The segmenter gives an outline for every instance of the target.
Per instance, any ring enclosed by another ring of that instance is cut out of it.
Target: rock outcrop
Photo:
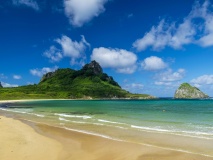
[[[183,83],[183,85],[182,83],[178,89],[177,89],[175,93],[174,98],[179,99],[196,99],[209,98],[209,96],[204,93],[197,88],[192,86],[191,85],[187,83]]]
[[[90,63],[85,65],[82,69],[83,70],[87,71],[91,71],[94,75],[98,75],[103,73],[103,71],[100,65],[98,65],[100,64],[95,61],[93,61]]]

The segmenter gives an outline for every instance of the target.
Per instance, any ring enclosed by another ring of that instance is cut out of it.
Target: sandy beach
[[[142,145],[131,143],[111,140],[96,136],[70,131],[64,129],[41,124],[38,124],[26,122],[2,116],[0,118],[0,126],[1,130],[0,135],[0,141],[1,145],[0,150],[0,159],[5,160],[35,160],[39,159],[60,160],[110,160],[160,160],[202,160],[209,160],[213,159],[213,158],[197,155],[163,149],[155,147]]]

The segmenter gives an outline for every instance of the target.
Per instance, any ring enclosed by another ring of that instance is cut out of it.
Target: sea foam
[[[88,119],[93,118],[91,116],[83,115],[84,116],[77,115],[63,114],[59,113],[55,113],[54,115],[61,116],[61,117],[74,118],[79,118]]]

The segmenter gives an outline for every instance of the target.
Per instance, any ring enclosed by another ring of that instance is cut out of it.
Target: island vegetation
[[[121,88],[117,82],[110,76],[103,72],[102,68],[96,61],[92,61],[90,64],[86,64],[81,70],[74,70],[69,68],[63,69],[58,69],[54,72],[50,72],[44,75],[43,76],[38,84],[22,86],[11,88],[0,88],[0,99],[4,100],[5,99],[116,99],[120,98],[139,99],[152,99],[156,97],[145,94],[133,94]]]

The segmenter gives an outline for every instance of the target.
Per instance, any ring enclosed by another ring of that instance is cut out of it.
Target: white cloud
[[[168,42],[171,38],[171,34],[170,33],[171,27],[166,25],[164,20],[162,20],[157,27],[153,26],[150,31],[145,34],[144,37],[137,40],[133,43],[133,47],[137,49],[139,51],[145,50],[147,47],[151,47],[155,50],[163,49]]]
[[[18,85],[16,84],[10,84],[5,82],[1,82],[2,86],[5,88],[6,87],[10,87],[8,88],[13,87],[18,87]]]
[[[157,26],[152,26],[152,27],[149,32],[145,33],[143,37],[138,39],[133,43],[133,47],[137,49],[137,51],[142,51],[150,47],[151,48],[156,51],[162,50],[166,47],[170,47],[176,49],[182,49],[184,45],[191,44],[196,44],[200,45],[204,47],[213,46],[213,17],[212,6],[209,2],[208,0],[207,0],[201,5],[198,3],[195,4],[189,15],[184,18],[180,24],[174,22],[170,23],[166,23],[166,21],[165,20],[161,20]]]
[[[195,18],[199,18],[204,22],[202,23],[201,23],[199,27],[202,29],[201,32],[201,38],[197,40],[197,44],[198,44],[204,47],[212,46],[213,44],[213,17],[212,6],[208,0],[207,0],[202,4],[204,5],[201,5],[198,3],[195,5],[193,10],[192,13]]]
[[[45,74],[49,72],[53,72],[59,68],[56,66],[52,68],[45,67],[41,69],[32,69],[31,68],[30,73],[35,76],[41,77]]]
[[[18,80],[22,78],[20,75],[13,75],[13,79],[14,79]]]
[[[144,70],[159,70],[163,69],[167,67],[167,65],[161,58],[154,56],[152,56],[147,58],[141,63],[141,67],[142,66]]]
[[[203,85],[212,85],[213,83],[213,75],[204,75],[202,76],[201,76],[191,80],[190,82],[196,86],[197,87],[199,87]]]
[[[60,44],[62,48],[64,58],[65,57],[70,57],[71,59],[71,63],[72,65],[76,63],[76,59],[77,59],[84,56],[85,55],[83,55],[85,51],[88,46],[90,47],[90,44],[86,41],[84,36],[82,36],[82,38],[80,42],[74,41],[70,38],[64,35],[60,38],[62,39],[56,39],[56,42]]]
[[[137,67],[136,65],[137,57],[135,54],[126,50],[120,49],[112,49],[101,47],[99,48],[97,48],[93,49],[93,52],[91,56],[91,60],[95,60],[100,63],[101,66],[105,68],[112,68],[116,69],[117,72],[130,74],[134,72],[136,72],[135,71]]]
[[[80,27],[85,23],[90,21],[93,17],[96,17],[101,13],[105,11],[104,5],[108,0],[71,0],[64,0],[65,13],[67,17],[68,17],[71,24],[75,26]]]
[[[13,0],[13,4],[16,5],[23,5],[33,8],[35,10],[39,10],[39,7],[36,1],[32,0]]]
[[[51,46],[49,50],[45,51],[43,55],[48,58],[49,58],[51,62],[56,62],[60,61],[63,57],[63,56],[60,50],[55,47],[56,46]]]
[[[160,21],[160,22],[157,27],[153,26],[149,32],[144,35],[145,36],[137,40],[133,43],[133,47],[140,51],[147,49],[149,47],[151,47],[153,50],[158,51],[163,49],[167,46],[171,47],[175,49],[181,49],[183,45],[185,45],[193,42],[193,37],[196,33],[196,32],[192,23],[191,22],[189,17],[188,17],[182,22],[184,23],[179,24],[177,28],[175,25],[175,23],[169,24],[166,23],[165,20]]]
[[[155,75],[155,80],[156,78],[155,85],[165,85],[169,86],[174,85],[173,82],[175,82],[179,81],[183,79],[185,75],[185,71],[186,73],[185,69],[179,69],[175,72],[172,71],[172,69],[168,69],[168,70]]]

